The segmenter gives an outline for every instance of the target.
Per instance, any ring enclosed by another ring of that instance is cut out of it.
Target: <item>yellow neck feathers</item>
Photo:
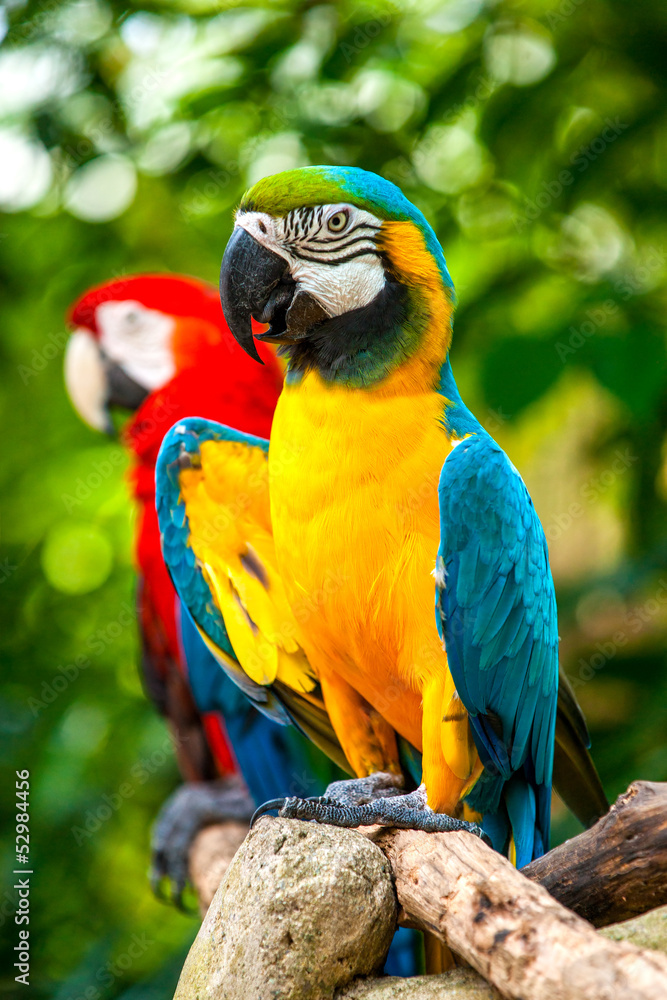
[[[445,360],[451,343],[453,304],[444,286],[436,261],[427,248],[423,234],[414,223],[407,221],[389,221],[383,223],[377,245],[385,253],[394,276],[411,291],[411,305],[416,314],[415,320],[424,324],[424,334],[418,351],[374,390],[383,394],[412,394],[420,392],[437,383],[442,365]]]

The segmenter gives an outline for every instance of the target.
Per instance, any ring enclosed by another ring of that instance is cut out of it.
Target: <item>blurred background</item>
[[[667,7],[647,0],[423,0],[320,3],[171,0],[137,3],[8,0],[0,12],[0,194],[2,497],[0,528],[0,623],[4,830],[3,875],[12,871],[14,769],[30,768],[33,883],[30,932],[33,990],[57,1000],[169,997],[198,922],[154,900],[146,880],[150,821],[178,778],[165,727],[145,701],[138,678],[131,548],[132,517],[125,494],[123,448],[81,425],[65,397],[62,380],[66,306],[90,284],[140,270],[180,270],[215,282],[234,207],[244,188],[265,174],[308,163],[358,164],[394,180],[428,217],[440,237],[459,297],[452,361],[463,397],[523,473],[547,532],[558,593],[563,662],[589,719],[595,760],[612,799],[635,778],[667,780],[667,437],[665,335],[667,248]],[[7,995],[13,992],[14,897],[6,877],[0,909]],[[554,843],[577,831],[577,823],[556,805]]]

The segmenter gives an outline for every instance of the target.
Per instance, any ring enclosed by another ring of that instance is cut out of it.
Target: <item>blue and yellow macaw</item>
[[[158,508],[165,556],[177,588],[215,657],[247,693],[287,715],[326,750],[335,749],[358,779],[376,775],[393,796],[382,800],[386,823],[450,829],[452,816],[478,820],[493,844],[521,866],[543,853],[548,843],[554,751],[560,792],[581,819],[588,822],[606,810],[606,800],[588,753],[586,727],[568,685],[558,690],[558,642],[555,599],[544,534],[521,476],[461,400],[449,362],[454,294],[442,250],[425,217],[389,181],[355,168],[311,167],[263,179],[243,197],[221,269],[221,296],[228,325],[246,351],[256,357],[250,317],[271,325],[258,339],[280,344],[288,367],[269,443],[204,420],[183,420],[165,438],[157,469]],[[392,787],[411,777],[424,783],[406,799]]]

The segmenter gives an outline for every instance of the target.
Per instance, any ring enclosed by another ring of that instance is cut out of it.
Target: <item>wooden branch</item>
[[[508,861],[468,833],[430,834],[414,831],[392,831],[375,828],[364,831],[385,853],[392,865],[403,922],[425,929],[443,941],[508,998],[546,1000],[663,1000],[667,995],[667,956],[644,950],[622,941],[611,941],[598,934],[591,925],[558,903],[545,889],[524,877]]]
[[[195,838],[190,849],[189,860],[190,880],[197,894],[200,911],[203,917],[206,913],[222,879],[238,849],[243,842],[248,832],[247,824],[231,821],[204,827]]]
[[[468,968],[455,968],[441,975],[417,976],[408,980],[397,978],[373,978],[358,980],[349,988],[337,994],[337,1000],[393,1000],[399,996],[402,1000],[500,1000],[501,995],[477,972]],[[628,940],[637,945],[667,952],[667,907],[650,912],[627,922],[610,926],[601,932],[615,940]]]
[[[599,927],[627,919],[667,903],[667,783],[637,781],[619,798],[608,813],[591,828],[554,849],[522,870],[522,874],[544,887],[561,903]]]

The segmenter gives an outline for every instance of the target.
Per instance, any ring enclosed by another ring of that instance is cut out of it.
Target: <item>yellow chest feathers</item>
[[[278,562],[291,605],[316,606],[303,633],[317,629],[320,647],[339,645],[342,631],[355,654],[356,665],[364,671],[380,652],[393,659],[398,645],[423,642],[422,635],[432,635],[435,644],[433,571],[439,542],[438,483],[441,467],[451,447],[442,423],[444,398],[434,391],[451,337],[451,306],[436,265],[417,227],[405,221],[382,224],[382,247],[400,281],[413,290],[422,316],[429,316],[418,349],[382,381],[364,390],[325,383],[315,371],[307,373],[298,384],[286,385],[276,408],[269,452],[271,514]]]
[[[403,397],[326,386],[316,374],[308,374],[298,387],[284,389],[274,419],[269,456],[271,510],[277,557],[291,602],[309,599],[314,594],[328,594],[316,616],[340,627],[342,614],[351,628],[387,631],[386,615],[397,625],[407,612],[433,624],[433,578],[439,535],[437,488],[440,470],[451,447],[441,423],[443,398],[433,392]]]
[[[379,395],[375,393],[328,386],[314,373],[309,373],[297,388],[286,387],[279,400],[273,423],[269,461],[273,511],[282,517],[282,504],[287,504],[292,513],[309,518],[319,510],[334,503],[347,503],[353,493],[358,504],[360,494],[375,495],[392,483],[394,492],[387,499],[392,503],[408,487],[427,494],[424,478],[436,484],[441,467],[450,448],[441,421],[443,410],[443,398],[433,391],[405,397]],[[417,474],[418,481],[410,481]]]

